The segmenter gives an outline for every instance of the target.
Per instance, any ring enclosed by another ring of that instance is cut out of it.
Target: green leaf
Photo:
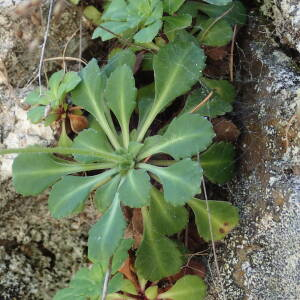
[[[145,292],[145,296],[148,298],[146,299],[153,300],[157,299],[158,293],[158,287],[156,284],[155,286],[151,286],[146,289]]]
[[[232,25],[238,24],[239,25],[243,25],[246,23],[247,17],[247,12],[245,6],[239,1],[233,1],[235,2],[229,4],[225,6],[219,6],[208,4],[202,3],[198,3],[198,9],[199,9],[210,17],[216,18],[228,11],[229,12],[224,15],[223,19],[230,23]]]
[[[88,245],[88,256],[91,261],[96,262],[94,261],[104,262],[109,260],[113,255],[120,244],[126,227],[126,222],[121,209],[120,205],[120,201],[117,192],[111,206],[103,215],[97,223],[93,225],[89,232]]]
[[[73,103],[82,107],[94,116],[103,130],[105,132],[113,146],[117,149],[120,147],[119,143],[108,123],[105,114],[107,108],[104,102],[104,91],[106,84],[106,76],[101,72],[97,63],[96,59],[92,59],[89,63],[81,72],[82,81],[72,92]]]
[[[107,82],[107,85],[105,91],[105,97],[109,106],[117,118],[121,127],[124,147],[127,149],[129,144],[129,123],[131,115],[135,108],[136,104],[136,96],[137,90],[135,87],[135,81],[133,76],[132,71],[126,64],[122,66],[117,68],[111,75]]]
[[[151,106],[153,103],[155,95],[155,90],[154,83],[152,83],[150,84],[145,86],[139,89],[138,88],[137,97],[138,104],[139,118],[139,123],[143,123],[144,120],[148,113],[151,108]]]
[[[163,18],[164,22],[164,32],[168,37],[170,41],[170,37],[173,41],[176,30],[177,31],[186,28],[190,26],[192,22],[192,16],[187,14],[183,15],[173,16],[167,16]]]
[[[65,122],[62,122],[61,131],[60,138],[59,136],[58,146],[61,147],[71,147],[73,143],[73,142],[69,137],[67,134],[66,130],[66,126]]]
[[[136,57],[134,53],[131,49],[125,49],[121,51],[120,51],[114,55],[109,59],[107,64],[102,68],[102,72],[104,72],[105,73],[108,78],[114,70],[115,71],[118,67],[125,65],[128,65],[132,70],[133,72],[136,61]]]
[[[65,75],[65,74],[64,70],[60,70],[60,71],[53,73],[50,78],[48,84],[49,89],[54,90],[52,91],[56,94],[59,88],[59,86]]]
[[[238,223],[239,219],[238,213],[238,209],[228,202],[220,201],[216,201],[212,200],[208,201],[209,213],[208,212],[206,202],[205,200],[193,199],[187,202],[192,209],[195,215],[195,219],[199,235],[206,241],[214,240],[215,241],[223,239]],[[210,231],[209,220],[209,214],[211,219],[212,235]]]
[[[139,129],[137,141],[141,141],[143,138],[147,130],[159,112],[165,108],[177,97],[183,94],[189,90],[193,84],[195,84],[199,78],[204,67],[205,56],[203,50],[198,47],[191,36],[186,33],[181,33],[175,41],[160,49],[159,53],[154,58],[153,67],[154,65],[155,83],[155,100],[146,120]]]
[[[154,166],[147,164],[139,164],[138,166],[149,171],[158,176],[163,186],[164,190],[164,194],[165,200],[175,206],[183,205],[192,198],[195,194],[199,193],[200,189],[200,184],[202,176],[202,170],[198,163],[193,161],[190,159],[184,159],[168,167],[163,168]]]
[[[183,262],[181,252],[177,248],[175,243],[154,229],[149,215],[146,209],[144,208],[142,209],[143,213],[144,229],[143,238],[141,244],[137,252],[136,256],[135,267],[138,273],[144,278],[148,280],[153,281],[159,280],[166,277],[174,274],[178,272]]]
[[[86,7],[85,8],[83,12],[84,16],[94,24],[97,25],[99,25],[101,21],[101,12],[94,6],[91,5]]]
[[[102,173],[99,175],[86,177],[74,176],[65,176],[58,182],[54,185],[50,193],[48,200],[48,205],[52,216],[57,219],[69,216],[82,211],[85,202],[92,190],[99,184],[117,172],[115,169],[113,169]]]
[[[163,5],[164,11],[171,15],[175,13],[182,5],[185,1],[186,0],[163,0]]]
[[[230,25],[227,21],[220,19],[222,20],[213,19],[215,18],[211,18],[207,20],[200,20],[200,25],[202,30],[198,36],[199,39],[201,43],[207,46],[211,46],[218,47],[227,45],[231,40],[233,35],[233,31]]]
[[[232,0],[203,0],[206,2],[211,4],[220,6],[227,5],[227,4],[232,2]]]
[[[175,207],[166,202],[164,198],[162,193],[157,190],[154,187],[151,191],[151,203],[149,212],[151,220],[152,220],[153,228],[161,233],[161,234],[172,235],[184,229],[188,221],[188,212],[184,207],[180,206]]]
[[[81,82],[81,78],[79,76],[76,72],[69,72],[64,75],[63,80],[62,80],[58,89],[58,98],[60,99],[70,92]]]
[[[142,148],[141,153],[138,158],[139,160],[157,153],[165,153],[170,155],[176,160],[194,155],[206,149],[211,142],[215,134],[213,130],[212,125],[208,120],[197,115],[187,113],[173,119],[163,136],[153,136],[146,139],[145,142],[144,148]]]
[[[211,182],[219,184],[223,184],[231,180],[235,174],[235,148],[231,143],[221,142],[220,143],[216,143],[211,146],[207,151],[200,156],[200,163],[203,169],[205,175]]]
[[[53,299],[54,300],[86,300],[86,296],[81,296],[83,295],[78,294],[76,290],[72,288],[64,288],[66,289],[59,290],[55,295]]]
[[[101,37],[101,41],[106,41],[116,37],[131,28],[132,28],[129,23],[126,22],[110,21],[109,22],[101,23],[101,27],[97,27],[94,32],[91,39],[95,39]]]
[[[139,170],[131,169],[127,173],[121,186],[119,190],[119,197],[121,202],[125,205],[134,208],[139,208],[148,205],[150,201],[150,193],[151,185],[149,176],[145,170]]]
[[[96,152],[99,150],[107,152],[113,152],[113,150],[106,137],[103,131],[97,131],[91,128],[81,131],[78,135],[74,140],[72,147],[78,149],[83,149],[88,150],[92,152]],[[101,158],[97,157],[86,156],[80,155],[74,155],[74,158],[78,161],[84,163],[90,163],[94,162],[101,161]]]
[[[76,164],[70,163],[66,161],[58,160],[52,155],[44,153],[23,153],[18,156],[14,161],[13,166],[13,181],[17,192],[25,196],[32,195],[37,195],[44,191],[48,187],[54,183],[61,177],[65,175],[82,171],[87,170],[87,166]]]
[[[215,91],[215,93],[219,96],[221,100],[225,101],[228,103],[233,103],[236,97],[236,92],[234,87],[229,81],[225,80],[214,80],[206,78],[201,78],[201,82],[205,84],[206,86],[207,87]]]
[[[134,41],[137,43],[150,43],[155,37],[158,33],[160,29],[162,26],[162,22],[161,20],[157,20],[157,21],[150,25],[144,28],[137,32],[134,36]]]
[[[38,104],[45,105],[49,104],[51,100],[45,93],[43,90],[41,95],[39,87],[28,94],[24,101],[26,103],[32,105]]]
[[[134,244],[134,240],[132,239],[123,239],[120,243],[120,244],[115,253],[112,260],[112,265],[111,269],[112,274],[113,274],[118,271],[128,257],[129,256],[128,251],[133,245]]]
[[[181,15],[188,14],[192,16],[193,18],[197,17],[198,13],[199,2],[193,1],[186,1],[177,12],[177,15]]]
[[[158,296],[158,299],[186,300],[187,299],[192,300],[204,300],[206,296],[206,292],[207,288],[205,283],[199,276],[193,275],[186,275],[178,280],[167,292],[163,293]]]
[[[223,100],[217,95],[215,93],[215,96],[213,96],[202,106],[196,111],[192,113],[195,114],[212,118],[226,114],[227,112],[231,112],[233,108],[231,104]],[[182,113],[190,112],[202,101],[208,96],[209,92],[207,89],[201,88],[194,90],[188,97],[186,101],[185,105],[182,111]]]
[[[94,201],[97,208],[100,212],[104,212],[112,203],[119,186],[120,180],[121,179],[119,175],[118,175],[114,177],[110,180],[110,181],[102,185],[96,190],[95,197]]]
[[[123,20],[125,21],[127,17],[127,5],[125,1],[123,0],[112,0],[114,1],[110,1],[110,3],[103,15],[103,19],[106,20]]]
[[[36,106],[32,108],[27,112],[27,116],[30,121],[34,124],[41,122],[44,117],[45,111],[46,106]]]
[[[69,0],[72,4],[77,5],[79,4],[80,0]]]

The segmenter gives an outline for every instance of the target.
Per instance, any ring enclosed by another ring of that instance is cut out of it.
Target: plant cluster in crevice
[[[213,183],[222,184],[230,180],[234,174],[234,146],[226,141],[214,142],[215,134],[211,120],[230,112],[235,99],[235,89],[228,80],[204,77],[206,57],[203,47],[224,47],[233,39],[233,25],[245,23],[245,10],[241,2],[228,0],[187,1],[181,0],[113,0],[104,2],[103,13],[94,8],[85,9],[85,14],[97,27],[92,37],[104,41],[117,37],[120,47],[113,49],[108,56],[108,62],[100,67],[96,59],[92,59],[79,73],[59,71],[51,76],[47,89],[33,91],[25,100],[32,106],[27,117],[34,123],[43,122],[46,126],[59,123],[62,129],[57,148],[33,146],[23,149],[12,149],[0,150],[0,154],[19,153],[13,164],[13,181],[17,192],[23,195],[38,195],[51,186],[48,202],[50,213],[56,219],[72,216],[84,210],[85,204],[91,194],[94,206],[102,215],[89,231],[88,246],[88,257],[92,264],[90,268],[81,268],[71,280],[69,287],[57,292],[54,300],[83,299],[170,299],[179,300],[187,297],[193,300],[205,299],[206,284],[197,272],[185,269],[190,265],[188,243],[184,244],[180,236],[194,221],[199,236],[206,242],[222,240],[238,223],[238,211],[229,202],[205,199],[206,191],[201,191],[201,182],[205,190],[204,177]],[[184,102],[169,121],[160,126],[155,123],[159,116],[171,106],[175,100]],[[147,84],[139,78],[146,70],[150,75]],[[70,128],[77,135],[70,139]],[[80,1],[70,1],[76,4]]]

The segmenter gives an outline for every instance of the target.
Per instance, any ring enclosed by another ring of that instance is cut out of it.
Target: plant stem
[[[14,149],[16,148],[0,150],[0,155],[19,153],[49,153],[70,154],[76,154],[81,155],[94,156],[113,162],[120,162],[125,161],[123,157],[119,155],[103,151],[99,151],[95,152],[87,150],[64,147],[58,147],[48,148],[36,146],[32,146],[34,147],[20,148]]]

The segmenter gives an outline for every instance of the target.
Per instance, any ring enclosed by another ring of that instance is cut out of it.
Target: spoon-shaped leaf
[[[163,186],[164,190],[164,196],[166,200],[170,203],[175,206],[179,205],[183,205],[192,198],[195,194],[199,193],[200,189],[200,184],[202,176],[202,170],[198,163],[193,161],[190,159],[185,159],[167,167],[163,168],[147,164],[139,164],[138,166],[151,172],[157,176],[161,182]]]
[[[181,33],[174,41],[162,48],[154,58],[153,63],[155,78],[155,100],[151,109],[144,123],[141,125],[137,139],[138,141],[142,140],[146,132],[158,113],[168,106],[177,97],[188,91],[198,80],[205,65],[205,56],[203,51],[197,44],[191,35],[187,33]]]
[[[154,228],[161,233],[168,235],[172,235],[182,230],[186,225],[188,221],[188,215],[187,211],[184,206],[179,206],[175,207],[166,202],[163,197],[163,193],[154,188],[151,191],[151,203],[149,212],[152,223]]]
[[[135,82],[132,71],[128,65],[124,65],[117,68],[111,75],[107,82],[105,93],[105,97],[108,105],[111,109],[117,118],[122,130],[123,143],[125,148],[128,148],[129,140],[129,121],[132,113],[135,108],[136,104],[136,96],[137,90],[135,87]]]
[[[97,169],[97,165],[86,165],[76,164],[57,159],[53,155],[44,153],[22,153],[14,160],[13,167],[13,181],[17,192],[23,195],[38,195],[64,175],[90,170]]]
[[[187,202],[192,209],[195,215],[196,223],[199,235],[206,241],[214,240],[214,241],[223,239],[238,223],[239,220],[238,209],[228,202],[220,201],[216,201],[212,200],[208,201],[209,212],[208,212],[205,200],[193,199]],[[210,215],[211,223],[212,235],[210,231],[209,221],[209,213]]]
[[[93,225],[89,232],[88,245],[88,258],[94,262],[105,262],[109,260],[113,255],[118,247],[122,239],[126,225],[126,222],[120,206],[119,194],[117,192],[111,206],[103,215],[96,224]]]
[[[182,264],[182,256],[180,252],[177,248],[175,243],[153,228],[152,221],[146,208],[142,209],[143,214],[144,228],[144,232],[142,242],[138,250],[135,263],[135,267],[138,273],[144,278],[151,281],[155,281],[171,275],[176,273],[179,271]]]
[[[138,158],[140,160],[144,158],[160,152],[169,154],[176,160],[194,155],[206,149],[211,142],[215,134],[213,130],[212,125],[209,121],[199,115],[187,114],[182,115],[173,119],[164,135],[162,137],[154,136],[146,139],[144,147],[141,151],[141,153]]]
[[[81,72],[81,76],[82,80],[80,84],[72,92],[72,97],[74,104],[78,105],[82,107],[93,115],[97,120],[99,124],[108,137],[113,146],[117,149],[120,147],[119,143],[117,139],[109,125],[105,116],[105,113],[108,109],[104,101],[104,91],[106,84],[106,76],[101,72],[96,60],[97,59],[92,59],[89,63]]]
[[[150,191],[151,187],[150,178],[146,171],[147,170],[137,170],[133,169],[128,171],[121,186],[119,190],[119,197],[121,202],[125,205],[130,207],[139,208],[148,205],[150,200]]]
[[[201,300],[205,299],[207,287],[203,280],[197,276],[193,275],[186,275],[178,280],[167,292],[163,293],[158,296],[158,299],[186,300],[187,299],[190,300]]]
[[[90,193],[95,187],[98,183],[99,184],[117,172],[117,170],[113,169],[102,173],[99,175],[87,177],[72,176],[68,176],[64,177],[58,182],[54,185],[51,191],[48,201],[48,205],[51,213],[54,218],[60,218],[64,217],[69,216],[82,210],[84,205],[84,203]]]

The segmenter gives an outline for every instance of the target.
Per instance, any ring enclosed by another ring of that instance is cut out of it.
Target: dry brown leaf
[[[210,47],[208,46],[204,47],[205,53],[208,57],[215,61],[221,60],[225,58],[228,55],[229,51],[228,45],[220,47]]]
[[[219,117],[212,120],[213,127],[216,134],[215,142],[216,141],[224,141],[233,142],[237,141],[238,138],[240,134],[240,130],[237,127],[232,121],[227,119],[223,117]]]

